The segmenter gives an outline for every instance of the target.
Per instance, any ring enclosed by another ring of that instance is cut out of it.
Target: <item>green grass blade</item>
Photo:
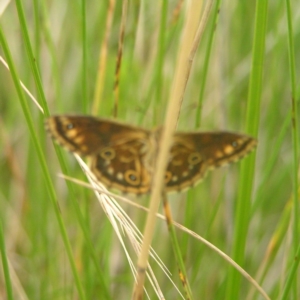
[[[2,265],[5,281],[6,292],[7,300],[12,300],[14,299],[13,294],[12,285],[10,277],[9,266],[6,253],[5,244],[5,239],[2,226],[2,222],[0,222],[0,248],[2,261]]]
[[[64,225],[59,208],[55,192],[50,176],[42,149],[42,148],[38,140],[36,130],[33,123],[32,117],[22,90],[16,70],[6,41],[2,31],[2,27],[0,25],[0,42],[8,63],[14,84],[16,88],[20,102],[27,124],[38,158],[44,177],[48,190],[49,196],[52,202],[54,209],[59,225],[60,232],[68,255],[69,260],[73,273],[75,281],[76,286],[81,299],[85,299],[85,298],[81,282],[79,278],[71,248]]]
[[[300,223],[299,214],[299,197],[298,192],[299,188],[298,181],[298,168],[299,164],[298,151],[299,147],[298,146],[299,135],[298,124],[298,103],[296,100],[296,76],[295,65],[296,67],[295,58],[294,33],[292,25],[292,12],[290,0],[286,0],[287,16],[288,29],[289,53],[289,61],[291,82],[292,120],[293,152],[294,161],[293,168],[293,189],[294,193],[293,202],[293,215],[294,219],[293,226],[293,240],[294,256],[292,260],[293,262],[286,282],[284,288],[283,294],[281,299],[287,300],[291,287],[294,300],[298,297],[298,293],[297,289],[299,284],[297,280],[297,271],[299,264],[300,247],[299,240],[299,227]]]
[[[251,72],[250,76],[246,122],[246,131],[252,135],[257,136],[259,123],[259,115],[262,85],[263,66],[265,51],[265,43],[266,27],[268,0],[256,1],[256,14],[254,40]],[[244,261],[245,250],[248,232],[248,228],[250,219],[251,203],[251,199],[254,175],[255,154],[252,154],[242,161],[237,203],[235,217],[235,228],[232,253],[232,258],[243,267]],[[240,288],[241,277],[239,273],[230,267],[228,277],[226,295],[226,299],[238,299]]]

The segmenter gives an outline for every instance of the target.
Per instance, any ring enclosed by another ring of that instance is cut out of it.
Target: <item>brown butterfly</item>
[[[88,116],[52,116],[46,120],[46,128],[57,142],[72,152],[91,157],[91,170],[100,182],[109,187],[115,188],[125,193],[144,194],[150,192],[153,171],[153,167],[160,135],[160,130],[149,130],[109,120]],[[219,132],[193,132],[185,133],[179,132],[174,135],[169,161],[165,176],[165,188],[166,192],[178,191],[178,192],[193,186],[202,179],[207,170],[239,160],[251,151],[257,144],[257,140],[245,135],[221,131]]]

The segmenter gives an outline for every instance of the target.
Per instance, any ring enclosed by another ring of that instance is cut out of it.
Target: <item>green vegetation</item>
[[[10,65],[10,73],[0,61],[0,233],[1,258],[0,299],[130,299],[134,284],[132,273],[121,245],[93,191],[57,176],[61,173],[86,181],[82,171],[72,154],[53,144],[44,128],[44,119],[51,114],[92,114],[107,118],[116,116],[118,120],[147,128],[154,128],[163,124],[182,38],[188,1],[179,6],[180,1],[129,1],[127,11],[124,15],[125,1],[118,1],[112,6],[113,1],[25,1],[15,0],[2,13],[0,21],[0,56]],[[249,134],[258,138],[257,151],[238,163],[210,172],[200,184],[187,192],[169,195],[173,219],[200,235],[231,257],[261,285],[271,299],[300,299],[300,293],[298,264],[300,255],[300,228],[298,194],[298,134],[299,64],[300,31],[299,6],[297,1],[263,1],[215,1],[193,62],[180,113],[178,128],[183,131],[206,130],[226,130]],[[263,299],[254,286],[217,253],[186,233],[175,229],[188,280],[194,299]],[[171,277],[180,291],[184,294],[166,223],[158,219],[152,246],[171,273]],[[165,299],[180,299],[179,294],[156,263],[150,260],[152,267]],[[120,201],[120,204],[143,233],[146,216],[145,212]],[[43,113],[20,86],[19,81],[23,82],[42,108]],[[140,204],[147,206],[149,197],[129,197]],[[135,263],[137,258],[129,242],[125,237],[125,244]],[[151,299],[158,299],[148,281],[146,287]],[[116,77],[117,59],[121,59],[120,73]],[[120,39],[121,28],[125,29],[124,40]],[[122,56],[117,56],[121,40]]]

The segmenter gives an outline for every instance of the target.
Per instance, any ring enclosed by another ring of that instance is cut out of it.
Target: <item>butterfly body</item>
[[[109,187],[115,188],[125,193],[142,194],[148,193],[151,189],[152,175],[158,148],[161,130],[149,130],[125,124],[115,121],[86,116],[52,116],[46,120],[46,126],[52,137],[60,144],[70,151],[91,158],[91,170],[100,182]],[[202,132],[182,133],[178,132],[174,136],[165,177],[165,188],[166,192],[181,191],[192,186],[202,179],[207,170],[233,162],[241,158],[251,151],[256,146],[257,141],[251,137],[244,135],[228,132]]]

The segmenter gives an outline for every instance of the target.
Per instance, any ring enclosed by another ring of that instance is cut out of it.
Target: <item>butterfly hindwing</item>
[[[207,168],[207,165],[203,157],[200,152],[196,151],[193,142],[189,142],[181,138],[176,135],[172,146],[170,152],[170,158],[165,177],[165,184],[167,192],[174,191],[180,191],[185,189],[193,185],[198,179],[202,178]]]
[[[113,187],[125,193],[143,194],[149,192],[151,184],[151,179],[150,170],[145,165],[146,158],[148,149],[147,140],[132,140],[122,144],[117,145],[113,147],[108,147],[101,150],[96,156],[92,158],[92,164],[91,169],[92,171],[100,181],[109,187]]]

